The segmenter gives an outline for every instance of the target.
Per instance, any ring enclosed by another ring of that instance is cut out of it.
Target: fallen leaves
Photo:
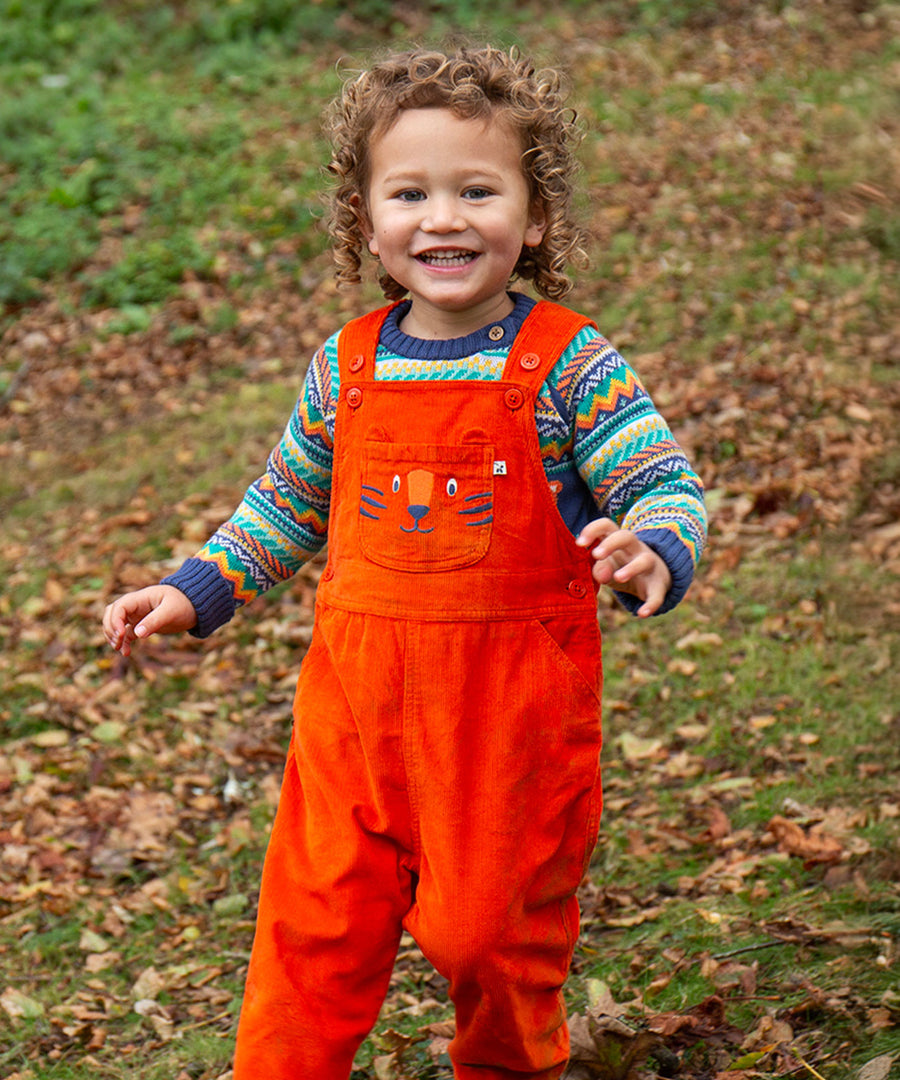
[[[844,849],[836,839],[814,826],[807,832],[798,823],[777,815],[768,822],[767,830],[774,838],[780,850],[803,859],[805,866],[809,867],[820,863],[829,864],[840,861],[844,854]]]
[[[7,987],[0,996],[0,1008],[14,1021],[25,1019],[36,1019],[44,1014],[44,1006],[40,1001],[12,987]]]
[[[864,1065],[857,1075],[857,1080],[887,1080],[890,1076],[893,1063],[895,1059],[893,1055],[889,1054],[884,1054],[872,1059]]]
[[[407,1034],[391,1029],[375,1034],[372,1038],[378,1053],[373,1057],[372,1066],[375,1080],[413,1080],[421,1075],[419,1063],[410,1059],[412,1050],[423,1047],[427,1060],[432,1064],[451,1065],[447,1050],[455,1035],[455,1024],[452,1020],[421,1026],[415,1034]]]
[[[51,298],[24,310],[0,334],[6,383],[0,395],[0,453],[14,503],[53,491],[61,505],[9,532],[1,544],[6,578],[0,601],[0,723],[8,725],[0,750],[0,921],[10,937],[0,1019],[28,1044],[31,1057],[75,1055],[86,1070],[102,1049],[108,1061],[130,1043],[165,1046],[196,1025],[227,1037],[249,945],[259,856],[278,795],[296,669],[311,632],[315,568],[251,614],[251,629],[227,628],[212,642],[153,645],[127,664],[105,651],[95,629],[109,595],[139,585],[193,549],[233,507],[238,485],[193,493],[173,503],[152,469],[127,482],[126,507],[109,513],[95,482],[97,433],[122,435],[114,468],[128,470],[133,445],[123,435],[146,415],[182,417],[209,408],[225,375],[237,375],[248,394],[282,392],[343,315],[318,263],[302,296],[292,273],[238,299],[225,282],[247,268],[235,251],[253,238],[231,235],[212,281],[189,282],[134,335],[115,331],[116,312],[83,312]],[[894,293],[876,279],[879,255],[857,235],[871,206],[891,209],[897,188],[890,175],[857,180],[843,193],[799,174],[820,175],[826,122],[799,87],[771,125],[757,108],[739,108],[717,127],[718,100],[781,69],[843,75],[850,54],[874,55],[856,21],[844,22],[847,55],[827,35],[803,26],[804,3],[788,8],[797,25],[762,10],[683,37],[672,81],[649,51],[590,45],[619,38],[574,27],[573,76],[594,63],[614,102],[671,81],[680,93],[638,138],[617,127],[612,110],[599,119],[604,141],[585,146],[605,175],[612,160],[622,177],[601,190],[594,222],[616,291],[647,300],[660,342],[647,343],[629,311],[608,332],[632,358],[708,484],[714,536],[696,592],[706,598],[739,576],[749,555],[777,558],[852,520],[856,556],[880,570],[870,598],[834,616],[868,634],[866,678],[887,678],[894,658],[883,630],[900,612],[887,588],[900,567],[900,505],[895,484],[898,337],[888,317]],[[780,1001],[767,1000],[766,971],[744,952],[824,949],[838,963],[852,954],[890,974],[897,962],[895,938],[871,921],[825,920],[790,900],[791,917],[769,914],[777,896],[801,897],[811,882],[867,900],[873,869],[888,883],[900,873],[889,844],[874,857],[856,807],[770,804],[768,787],[831,767],[802,710],[766,696],[740,715],[704,711],[702,675],[732,637],[701,625],[677,639],[651,712],[676,694],[697,695],[695,715],[669,731],[664,708],[642,729],[632,700],[608,701],[612,732],[606,756],[607,780],[606,865],[582,891],[586,954],[631,935],[648,943],[621,958],[626,1005],[599,986],[589,987],[590,1012],[573,1020],[580,1068],[646,1071],[676,1052],[685,1078],[804,1068],[791,1047],[818,1021],[836,1017],[874,1035],[898,1025],[898,1000],[807,983],[779,984]],[[380,1079],[413,1075],[420,1064],[446,1069],[452,1023],[434,1023],[409,1036],[386,1031],[372,1067]],[[406,942],[385,1009],[389,1025],[446,1009],[446,988]],[[749,630],[785,644],[808,639],[829,650],[830,587],[764,615]],[[876,745],[855,765],[864,791],[883,778],[869,811],[891,837],[900,815],[884,756]],[[685,924],[722,943],[690,953],[656,937],[676,904]],[[725,764],[703,745],[718,731],[752,749],[747,761]],[[657,657],[639,654],[628,671],[634,694],[658,684]],[[727,1020],[731,1001],[757,996],[760,1010],[740,1039]],[[20,958],[53,972],[63,1002],[53,1005],[42,982],[19,976]],[[629,883],[622,867],[653,860],[660,876],[646,888]],[[203,461],[200,446],[173,447],[173,461],[195,475]],[[607,285],[579,282],[578,306],[596,310]],[[817,6],[814,21],[831,33],[847,5]],[[678,1007],[667,998],[688,970],[698,981]],[[143,925],[152,925],[153,955],[132,946]],[[683,1052],[706,1042],[711,1058],[695,1066]],[[884,1056],[857,1080],[886,1080]],[[897,739],[895,709],[884,720],[883,741]],[[733,899],[747,899],[753,918],[734,916]],[[134,552],[150,533],[151,565]],[[229,304],[236,318],[226,326],[215,314]],[[675,791],[677,808],[665,811],[661,793]]]
[[[588,1011],[571,1017],[569,1023],[571,1043],[570,1060],[564,1080],[636,1080],[647,1075],[642,1069],[653,1058],[658,1075],[669,1076],[678,1071],[681,1052],[701,1042],[708,1052],[727,1062],[733,1055],[733,1048],[740,1046],[745,1035],[726,1020],[724,1000],[715,995],[684,1011],[655,1013],[642,1003],[624,1007],[616,1003],[606,986],[595,987],[594,999]]]
[[[637,1029],[615,1017],[589,1013],[572,1017],[569,1024],[571,1044],[569,1065],[564,1074],[565,1080],[636,1080],[639,1068],[646,1064],[652,1054],[666,1051],[664,1040],[651,1031]]]
[[[103,842],[93,851],[91,863],[96,870],[115,871],[127,868],[133,860],[150,861],[168,852],[168,839],[178,823],[175,800],[167,793],[136,790],[127,793],[116,809],[116,821]]]

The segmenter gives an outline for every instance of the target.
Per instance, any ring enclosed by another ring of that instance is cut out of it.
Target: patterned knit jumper
[[[630,365],[592,326],[578,333],[558,359],[537,400],[535,418],[544,469],[561,515],[574,535],[595,517],[608,517],[637,536],[665,559],[673,583],[660,613],[673,609],[689,587],[705,539],[706,523],[701,483]],[[191,559],[163,581],[184,591],[198,612],[194,636],[204,637],[231,618],[236,609],[276,584],[287,579],[325,545],[330,504],[334,425],[339,389],[336,333],[318,351],[311,362],[300,398],[278,446],[271,453],[264,475],[251,485],[234,514]],[[504,319],[462,339],[432,341],[408,337],[398,326],[409,309],[408,301],[392,311],[383,328],[376,358],[376,380],[496,380],[501,377],[509,350],[534,301],[513,292],[514,310]],[[627,610],[634,611],[641,603],[628,594],[616,594]]]

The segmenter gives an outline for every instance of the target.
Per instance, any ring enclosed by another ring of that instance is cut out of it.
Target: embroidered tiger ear
[[[489,445],[491,441],[486,433],[481,429],[471,429],[464,433],[461,441],[465,444]]]
[[[367,441],[378,442],[391,442],[390,438],[385,428],[379,425],[372,425],[367,431],[365,437]]]

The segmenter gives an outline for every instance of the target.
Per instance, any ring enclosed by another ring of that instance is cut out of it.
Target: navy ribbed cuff
[[[162,579],[161,584],[173,585],[185,594],[193,605],[197,615],[197,623],[190,633],[197,638],[205,638],[231,619],[236,609],[232,587],[222,576],[215,564],[192,556],[174,573]]]

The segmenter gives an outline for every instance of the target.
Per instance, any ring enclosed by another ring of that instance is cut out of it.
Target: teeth
[[[429,265],[442,266],[462,266],[473,260],[476,256],[475,252],[460,250],[456,251],[427,251],[420,254],[418,258]]]

